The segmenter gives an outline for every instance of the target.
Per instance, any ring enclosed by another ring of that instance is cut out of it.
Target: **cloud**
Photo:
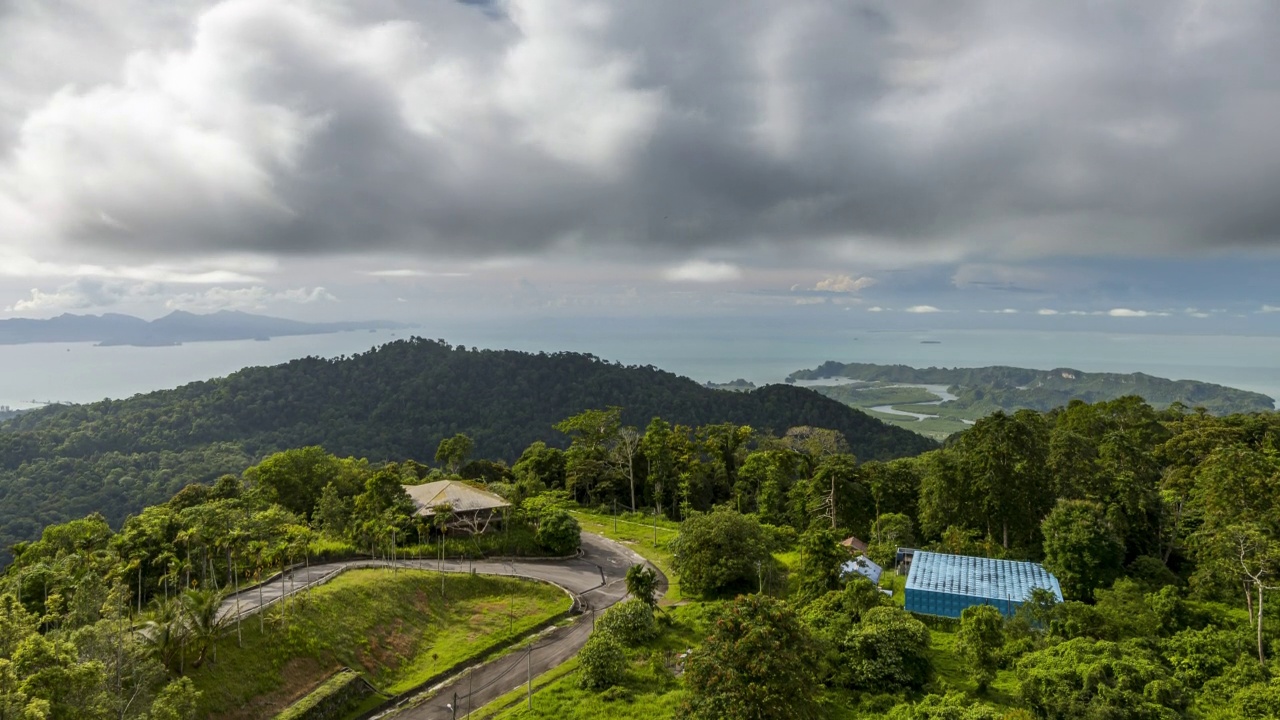
[[[246,288],[232,288],[216,287],[197,293],[186,293],[174,296],[166,300],[165,305],[171,309],[206,312],[230,309],[265,309],[271,305],[279,303],[298,304],[309,304],[323,302],[336,302],[337,298],[323,287],[301,288],[279,291],[273,291],[261,286],[255,286]]]
[[[1161,311],[1136,310],[1128,308],[1114,308],[1105,313],[1111,317],[1127,318],[1158,317],[1170,316],[1170,313]]]
[[[80,278],[48,292],[35,288],[31,289],[28,297],[17,301],[5,308],[5,312],[40,313],[61,310],[80,310],[110,307],[131,301],[143,301],[154,299],[159,290],[158,286],[146,283],[141,284]]]
[[[417,278],[440,277],[468,277],[472,273],[464,272],[440,272],[424,271],[413,269],[390,269],[386,270],[369,271],[362,274],[373,277],[392,278]]]
[[[866,312],[872,312],[877,313],[886,311],[884,307],[878,306],[873,306],[866,308]]]
[[[702,260],[692,260],[677,266],[669,268],[663,272],[663,278],[670,282],[683,282],[714,283],[731,281],[740,279],[743,275],[741,269],[734,264],[723,262],[714,262]]]
[[[940,309],[931,305],[916,305],[906,308],[904,311],[908,313],[924,314],[944,312]]]
[[[857,293],[876,284],[877,280],[871,277],[865,276],[854,278],[849,275],[833,275],[818,282],[813,289],[817,291],[839,293]]]
[[[1017,314],[1021,311],[1013,308],[1004,308],[997,310],[981,310],[978,312],[985,314]]]
[[[510,0],[504,3],[286,2],[191,0],[175,3],[50,0],[2,5],[0,24],[0,221],[11,242],[51,255],[67,250],[113,258],[191,258],[224,254],[339,255],[378,249],[424,256],[493,257],[618,252],[665,265],[714,250],[742,265],[865,254],[886,246],[926,261],[944,256],[974,263],[1093,254],[1164,256],[1170,251],[1273,245],[1280,234],[1280,210],[1270,189],[1280,183],[1280,145],[1271,142],[1278,90],[1280,4],[1258,0],[1209,4],[1180,0],[1085,12],[1071,2],[1012,11],[994,0],[967,0],[945,5],[745,2],[695,6],[674,0],[614,4],[603,0]],[[955,273],[956,287],[1039,288],[1036,274],[968,265]]]
[[[78,278],[51,291],[32,289],[28,297],[21,299],[6,307],[4,311],[39,314],[53,311],[105,309],[128,304],[163,304],[166,308],[205,311],[228,309],[263,309],[273,304],[307,304],[336,301],[336,297],[323,287],[274,290],[261,286],[231,288],[219,286],[196,292],[174,293],[162,284],[146,282],[142,283],[88,278]]]
[[[116,279],[163,283],[188,284],[249,283],[262,281],[257,274],[274,266],[273,262],[252,258],[213,260],[195,258],[184,262],[182,268],[167,264],[111,265],[41,261],[24,254],[18,254],[0,247],[0,276],[21,277],[59,277]]]
[[[1276,306],[1265,304],[1256,312],[1266,314],[1280,312],[1280,306]]]
[[[1054,309],[1046,308],[1042,308],[1037,311],[1037,315],[1044,316],[1049,316],[1058,315],[1059,311]]]

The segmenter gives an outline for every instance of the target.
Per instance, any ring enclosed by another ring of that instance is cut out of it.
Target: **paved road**
[[[582,554],[578,557],[561,560],[516,560],[512,562],[447,560],[442,563],[433,560],[405,561],[402,566],[453,572],[511,575],[548,581],[568,590],[576,597],[584,613],[571,625],[544,633],[535,644],[531,657],[523,650],[468,669],[428,691],[425,699],[419,699],[388,715],[398,720],[452,720],[454,712],[447,707],[455,694],[464,699],[471,688],[471,708],[476,709],[525,683],[530,669],[535,677],[557,666],[575,654],[590,636],[594,616],[626,596],[625,573],[630,566],[646,561],[623,545],[584,531],[582,535]],[[222,611],[224,617],[245,616],[307,586],[324,582],[346,570],[359,567],[384,567],[384,562],[350,561],[299,568],[286,575],[226,599]],[[457,717],[464,717],[467,707],[463,699]]]

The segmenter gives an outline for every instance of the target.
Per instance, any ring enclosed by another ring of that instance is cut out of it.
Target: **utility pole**
[[[233,568],[233,580],[235,584],[235,606],[237,639],[238,647],[243,647],[241,625],[242,615],[240,607],[241,598],[239,594],[238,575],[238,567]],[[238,554],[233,554],[233,559],[238,559]],[[233,566],[238,564],[233,561]]]
[[[534,647],[531,645],[528,652],[527,659],[527,705],[529,710],[532,710],[532,689],[531,660]]]
[[[469,688],[467,698],[468,705],[466,718],[470,718],[472,707],[472,698],[474,683],[474,666],[472,666],[469,676]]]
[[[453,694],[453,702],[449,706],[452,713],[452,717],[456,720],[458,704],[458,699],[457,694],[455,691]]]

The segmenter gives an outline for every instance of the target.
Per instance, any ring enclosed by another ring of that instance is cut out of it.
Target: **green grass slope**
[[[247,720],[270,717],[309,692],[335,670],[346,665],[362,673],[379,689],[391,695],[408,689],[461,662],[517,638],[569,607],[569,599],[560,588],[521,579],[445,574],[445,600],[441,599],[440,573],[378,570],[349,571],[290,606],[287,621],[278,610],[269,611],[265,635],[260,632],[257,616],[242,622],[243,647],[237,646],[234,624],[218,646],[217,660],[187,673],[202,693],[199,716],[227,720]]]

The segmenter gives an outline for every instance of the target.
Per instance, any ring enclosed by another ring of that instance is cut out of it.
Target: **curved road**
[[[582,553],[577,557],[559,560],[469,561],[463,560],[410,560],[398,562],[399,566],[453,572],[519,576],[546,581],[568,590],[578,601],[582,614],[572,624],[545,632],[539,638],[532,653],[518,652],[467,669],[423,693],[424,699],[415,699],[402,708],[385,714],[400,720],[453,720],[453,712],[448,706],[455,693],[462,698],[472,688],[471,709],[477,710],[485,704],[524,684],[530,669],[535,677],[575,655],[591,634],[594,615],[626,597],[625,575],[629,567],[636,564],[651,565],[624,545],[585,531],[582,535]],[[326,581],[346,570],[359,567],[386,567],[386,563],[374,561],[349,561],[298,568],[258,587],[242,591],[226,600],[221,612],[224,618],[245,617],[289,594]],[[464,699],[457,715],[463,717],[468,707]]]

